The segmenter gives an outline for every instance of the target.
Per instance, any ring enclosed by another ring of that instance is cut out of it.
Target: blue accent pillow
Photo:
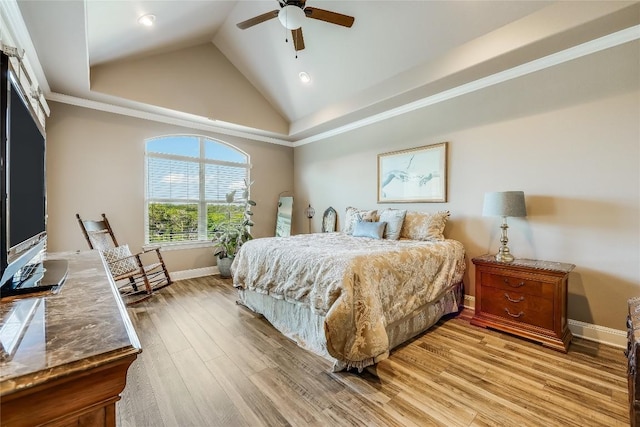
[[[377,239],[382,239],[384,232],[386,224],[385,222],[369,222],[361,221],[356,223],[354,228],[353,235],[355,237],[367,237]]]

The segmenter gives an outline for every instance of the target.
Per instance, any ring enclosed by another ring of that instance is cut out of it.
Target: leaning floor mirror
[[[278,202],[278,206],[276,224],[276,228],[275,233],[276,237],[281,237],[290,236],[291,231],[293,200],[293,196],[281,196]]]

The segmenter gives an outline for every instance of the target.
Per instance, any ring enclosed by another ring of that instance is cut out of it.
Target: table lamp
[[[508,225],[507,224],[507,217],[526,217],[526,209],[524,195],[523,191],[507,191],[505,192],[493,192],[485,193],[483,211],[483,216],[502,216],[502,224],[501,226],[502,232],[500,241],[501,245],[495,259],[500,262],[512,262],[514,258],[507,246],[508,239],[507,234]]]

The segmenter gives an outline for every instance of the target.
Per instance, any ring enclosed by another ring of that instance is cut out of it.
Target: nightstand
[[[567,352],[572,336],[567,324],[567,290],[569,273],[575,266],[571,264],[525,259],[517,259],[510,263],[497,262],[493,255],[483,255],[472,260],[476,268],[475,279],[475,313],[471,321],[473,325],[492,328],[532,340],[559,351]]]

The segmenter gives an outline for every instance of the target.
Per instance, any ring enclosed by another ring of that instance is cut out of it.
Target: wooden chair
[[[168,273],[159,249],[155,249],[132,254],[127,244],[119,245],[107,218],[102,213],[102,220],[82,220],[79,214],[75,215],[90,248],[99,250],[107,263],[111,274],[122,296],[125,303],[129,305],[138,303],[150,298],[155,291],[170,285],[172,281]],[[155,253],[150,263],[146,264],[142,260],[147,261]]]

